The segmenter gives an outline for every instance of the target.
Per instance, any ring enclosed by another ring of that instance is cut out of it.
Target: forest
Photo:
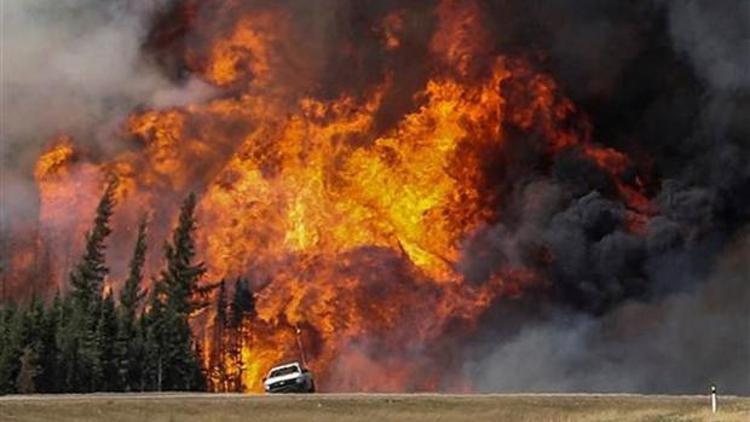
[[[202,282],[206,271],[203,262],[197,262],[194,242],[196,198],[192,193],[184,200],[171,239],[165,242],[163,268],[147,290],[144,281],[144,268],[147,250],[148,218],[145,214],[140,222],[127,277],[118,293],[105,284],[109,271],[106,260],[106,241],[111,232],[110,219],[115,211],[117,180],[111,179],[98,204],[92,226],[85,236],[85,249],[69,275],[69,284],[65,293],[57,292],[50,302],[36,295],[27,303],[18,304],[13,302],[0,304],[0,394],[172,391],[242,391],[242,332],[255,312],[254,298],[245,278],[235,280],[231,302],[227,296],[226,281]],[[216,306],[209,336],[220,336],[219,346],[208,352],[191,328],[191,319],[211,306]]]

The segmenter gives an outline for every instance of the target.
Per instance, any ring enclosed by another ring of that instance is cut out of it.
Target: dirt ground
[[[750,398],[720,397],[718,414],[711,414],[707,397],[691,396],[593,395],[445,395],[421,394],[413,395],[329,394],[266,396],[262,395],[192,394],[102,394],[98,395],[29,396],[12,396],[0,397],[0,421],[125,422],[271,421],[370,422],[389,421],[545,421],[750,421]]]

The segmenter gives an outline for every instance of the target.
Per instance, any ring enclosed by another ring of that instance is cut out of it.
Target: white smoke
[[[169,1],[125,0],[9,0],[0,2],[2,10],[1,52],[0,68],[2,87],[2,138],[0,142],[0,157],[2,161],[0,199],[0,229],[7,235],[7,230],[22,225],[19,221],[32,218],[36,205],[36,192],[32,177],[33,163],[56,135],[71,134],[78,145],[95,146],[98,153],[109,154],[117,152],[123,145],[118,139],[124,118],[138,105],[161,107],[181,104],[208,96],[212,93],[205,83],[193,79],[179,84],[166,78],[155,65],[146,58],[142,48],[153,16],[168,5]]]
[[[113,148],[112,132],[91,129],[114,125],[136,105],[184,103],[187,97],[206,90],[204,85],[194,82],[182,87],[166,79],[153,64],[144,59],[142,48],[152,14],[167,2],[80,0],[11,0],[3,2],[2,53],[2,78],[4,114],[3,136],[4,158],[28,168],[29,160],[33,160],[51,136],[62,132],[82,137],[79,142],[98,142],[103,149]]]

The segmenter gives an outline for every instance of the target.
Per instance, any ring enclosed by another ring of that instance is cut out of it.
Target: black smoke
[[[465,241],[460,269],[471,283],[482,283],[500,269],[514,266],[534,268],[548,280],[548,290],[537,297],[498,302],[483,318],[479,335],[466,347],[466,373],[482,390],[700,392],[712,381],[732,392],[750,393],[750,347],[748,282],[746,234],[750,205],[750,6],[740,1],[686,1],[552,0],[542,2],[493,0],[477,2],[487,37],[472,73],[481,76],[497,55],[525,58],[537,70],[551,74],[588,123],[594,143],[624,152],[634,161],[622,182],[640,182],[655,211],[647,216],[643,233],[635,233],[627,227],[633,212],[619,197],[611,177],[576,148],[549,158],[540,151],[535,133],[509,126],[507,148],[489,153],[485,165],[487,195],[503,198],[496,205],[499,218]],[[229,29],[240,12],[280,7],[288,11],[294,29],[278,48],[283,71],[275,77],[298,94],[332,99],[344,93],[357,96],[389,77],[392,85],[377,115],[378,131],[392,128],[400,116],[420,106],[416,93],[440,66],[431,59],[430,42],[439,24],[434,12],[439,1],[410,2],[394,1],[299,0],[230,2],[220,1],[75,0],[51,3],[35,0],[6,5],[7,22],[3,30],[3,54],[16,60],[4,66],[4,106],[2,232],[5,248],[9,230],[35,213],[31,164],[50,136],[65,131],[106,156],[117,151],[115,126],[135,106],[174,106],[209,94],[197,75],[207,52],[206,37]],[[384,49],[380,22],[395,10],[403,15],[400,49]]]
[[[516,181],[502,212],[512,217],[479,233],[466,244],[463,268],[468,277],[479,282],[497,268],[508,264],[535,265],[540,247],[550,252],[548,275],[555,292],[553,299],[527,306],[519,319],[498,311],[488,312],[484,339],[471,347],[475,357],[467,366],[467,372],[485,391],[612,391],[697,393],[715,381],[734,393],[750,393],[750,285],[744,281],[750,275],[744,262],[750,257],[746,233],[750,207],[750,77],[750,6],[741,2],[681,2],[553,1],[540,3],[495,1],[485,6],[498,51],[542,52],[538,65],[555,75],[566,93],[591,120],[594,142],[626,152],[635,162],[632,172],[640,177],[656,211],[648,218],[645,233],[635,234],[627,229],[628,208],[614,195],[607,179],[590,162],[573,152],[557,156],[550,172],[527,175]]]

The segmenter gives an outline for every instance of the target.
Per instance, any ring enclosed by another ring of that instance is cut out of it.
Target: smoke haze
[[[626,302],[600,318],[559,309],[546,311],[543,320],[526,324],[519,331],[498,344],[487,345],[482,358],[466,364],[465,371],[481,391],[524,392],[581,392],[698,393],[711,383],[721,386],[722,391],[743,394],[748,393],[748,375],[750,371],[750,353],[748,307],[750,300],[750,269],[747,258],[750,253],[750,240],[744,237],[729,249],[707,282],[659,300]]]
[[[487,75],[496,54],[520,56],[554,77],[575,106],[596,144],[621,151],[635,162],[616,181],[578,146],[549,158],[542,153],[542,134],[508,127],[503,151],[483,155],[482,171],[488,174],[482,193],[501,198],[492,210],[503,218],[484,223],[462,241],[456,269],[472,287],[486,286],[505,269],[534,268],[544,277],[543,293],[517,301],[500,298],[481,317],[477,333],[462,346],[445,346],[461,358],[457,378],[465,377],[480,391],[580,391],[698,393],[717,382],[721,391],[750,395],[750,238],[747,234],[750,205],[750,5],[736,1],[636,2],[590,0],[533,2],[519,1],[475,2],[483,27],[471,27],[472,49],[435,59],[435,32],[448,17],[434,11],[442,3],[460,10],[472,1],[428,2],[405,6],[401,2],[295,1],[256,1],[237,6],[244,13],[284,8],[283,21],[290,38],[272,41],[279,52],[266,67],[279,71],[267,76],[252,75],[253,90],[296,106],[299,97],[334,99],[344,94],[359,95],[386,79],[390,85],[376,114],[373,132],[349,142],[368,145],[426,102],[415,96],[433,73],[456,55],[460,64],[446,74],[466,79]],[[220,24],[233,21],[235,13],[213,7],[219,2],[58,0],[11,0],[3,3],[2,54],[3,125],[1,221],[5,260],[13,240],[37,228],[40,204],[33,174],[34,162],[55,136],[68,133],[93,162],[103,162],[133,145],[113,141],[124,137],[123,122],[134,110],[180,106],[216,98],[239,98],[236,86],[222,87],[199,74],[208,57],[205,38],[231,32]],[[198,158],[218,156],[204,168],[216,173],[251,130],[234,121],[216,123],[226,136],[187,160],[191,182],[155,192],[171,198],[204,186],[192,178],[204,169]],[[371,286],[404,276],[402,256],[377,248],[361,248],[347,258],[372,263]],[[352,345],[335,363],[332,378],[353,389],[359,380],[349,378],[351,367],[374,367],[370,359],[378,347],[365,342]],[[650,202],[644,218],[618,196],[618,183],[642,187]],[[400,44],[395,50],[382,47],[383,35],[393,29],[382,23],[395,11]],[[419,343],[408,357],[427,367],[436,363],[431,358]],[[632,230],[635,217],[643,218],[641,232]],[[181,13],[208,26],[194,28]],[[508,89],[508,96],[522,98],[524,93]],[[265,178],[279,169],[263,168]],[[113,252],[124,263],[127,252]],[[475,59],[461,64],[462,53]],[[404,358],[401,348],[391,358]],[[188,13],[176,6],[191,4]],[[198,53],[183,54],[193,46]]]
[[[204,98],[212,92],[207,84],[194,79],[178,84],[169,80],[141,53],[148,27],[155,13],[163,9],[169,1],[25,0],[3,1],[2,51],[3,119],[2,169],[4,185],[2,226],[6,228],[21,219],[27,218],[36,205],[32,174],[34,161],[55,135],[69,134],[79,143],[103,156],[111,155],[120,148],[112,140],[120,135],[122,120],[137,106],[153,106],[160,107],[184,104],[188,101]]]

